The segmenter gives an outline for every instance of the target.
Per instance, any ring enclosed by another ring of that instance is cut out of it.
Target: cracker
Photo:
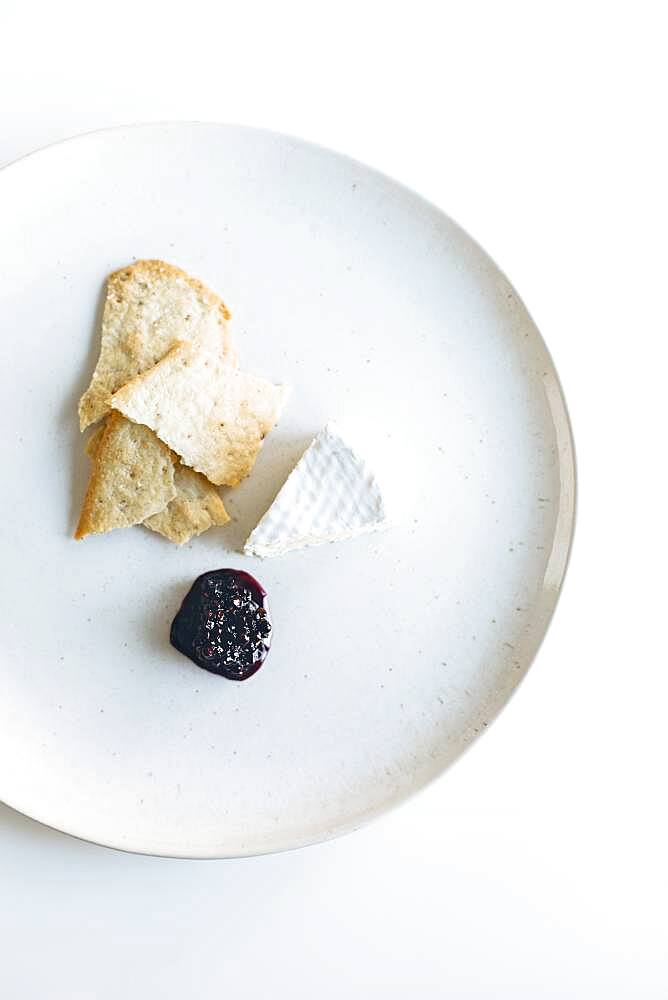
[[[289,391],[287,387],[274,385],[265,379],[240,372],[218,355],[203,350],[190,343],[181,343],[171,349],[162,360],[147,372],[134,378],[112,396],[112,407],[130,419],[148,426],[181,457],[183,463],[200,472],[216,485],[236,485],[251,471],[264,438],[276,423]]]
[[[88,449],[94,463],[75,536],[81,539],[92,533],[100,533],[139,523],[164,509],[176,495],[174,480],[174,459],[169,449],[148,428],[131,422],[115,412],[109,415],[102,430],[89,440]]]
[[[143,524],[177,544],[181,545],[213,526],[226,524],[230,518],[216,489],[203,475],[177,462],[173,478],[177,494],[164,510],[146,519]]]
[[[105,427],[105,423],[101,423],[96,427],[87,440],[85,444],[84,449],[88,457],[92,460],[94,460],[96,452],[104,432]]]
[[[163,510],[145,519],[143,524],[175,543],[181,545],[213,526],[221,526],[229,522],[230,518],[216,489],[205,477],[176,460],[174,471],[174,483],[176,494]],[[95,429],[85,445],[86,454],[93,460],[104,431],[105,423]]]
[[[102,417],[109,411],[111,395],[132,378],[154,366],[177,341],[187,341],[225,356],[231,364],[236,364],[236,353],[231,343],[227,325],[229,313],[222,300],[199,281],[178,268],[159,260],[141,260],[110,275],[108,281],[102,322],[100,355],[89,387],[80,400],[79,413],[81,431]]]

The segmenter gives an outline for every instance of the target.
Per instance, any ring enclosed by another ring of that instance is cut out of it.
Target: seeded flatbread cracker
[[[100,355],[89,387],[80,400],[79,413],[81,430],[103,417],[109,411],[111,395],[132,378],[154,366],[177,341],[187,341],[226,357],[229,363],[236,365],[236,353],[231,343],[227,325],[229,313],[222,300],[199,281],[178,268],[159,260],[141,260],[110,275],[108,281],[102,322]]]
[[[174,459],[169,448],[146,427],[130,422],[114,411],[106,420],[102,431],[89,442],[88,448],[93,460],[93,468],[75,535],[78,540],[92,533],[100,533],[139,523],[164,509],[176,495],[174,480]]]
[[[265,379],[240,372],[219,356],[203,350],[190,343],[182,343],[172,348],[160,362],[147,372],[133,379],[112,396],[112,407],[134,421],[147,425],[189,466],[205,475],[215,485],[237,485],[251,470],[264,438],[276,422],[289,392],[287,387],[274,385]]]
[[[229,522],[230,518],[216,489],[203,475],[183,465],[176,459],[174,475],[175,496],[162,511],[147,518],[143,523],[148,527],[175,543],[181,545],[213,526],[221,526]],[[85,451],[93,459],[104,431],[104,423],[95,430],[86,443]]]
[[[226,524],[230,518],[216,489],[203,475],[177,462],[174,477],[176,495],[164,510],[146,519],[143,524],[179,545],[202,533],[212,526]]]

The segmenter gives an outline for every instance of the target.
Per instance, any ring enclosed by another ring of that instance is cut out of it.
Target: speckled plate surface
[[[564,573],[573,526],[574,476],[572,441],[557,376],[542,339],[512,287],[481,249],[442,212],[390,179],[344,157],[290,138],[253,130],[210,125],[159,125],[95,133],[41,151],[0,172],[0,305],[3,403],[2,648],[0,655],[0,799],[37,819],[84,838],[134,851],[192,857],[233,856],[292,848],[348,831],[409,795],[448,767],[502,707],[534,657],[553,610]],[[294,387],[289,407],[247,482],[223,496],[234,521],[179,549],[139,527],[76,543],[71,537],[88,470],[75,410],[97,354],[96,316],[106,273],[138,257],[162,257],[200,276],[228,301],[243,366]],[[260,562],[240,554],[241,545],[310,439],[330,418],[353,430],[384,480],[396,523],[383,533]],[[272,653],[263,669],[242,685],[204,673],[168,645],[169,623],[194,576],[222,565],[249,569],[269,591],[275,625]]]

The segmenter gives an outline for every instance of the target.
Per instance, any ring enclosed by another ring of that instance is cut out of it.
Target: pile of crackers
[[[216,487],[237,485],[252,469],[263,441],[278,419],[289,390],[239,370],[237,354],[228,330],[230,315],[221,298],[187,273],[161,260],[141,260],[108,276],[102,323],[100,354],[90,385],[79,402],[80,430],[98,425],[85,446],[93,465],[75,537],[79,538],[141,523],[179,545],[210,528],[230,520]]]

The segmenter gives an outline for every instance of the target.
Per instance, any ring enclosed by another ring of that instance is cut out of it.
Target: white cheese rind
[[[385,504],[376,478],[365,462],[341,436],[340,432],[331,424],[318,434],[293,470],[270,507],[245,543],[244,553],[264,558],[282,554],[295,549],[348,539],[382,529],[387,523]]]

